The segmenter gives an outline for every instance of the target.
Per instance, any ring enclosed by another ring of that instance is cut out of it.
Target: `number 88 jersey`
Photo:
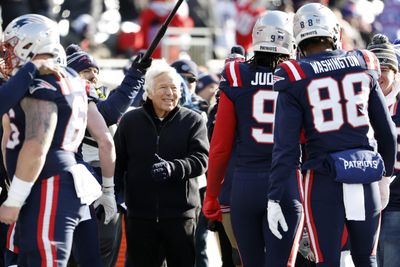
[[[273,91],[273,74],[270,69],[263,67],[256,67],[245,63],[235,62],[231,62],[226,65],[222,75],[219,88],[234,105],[235,114],[221,114],[217,113],[217,116],[236,116],[236,151],[238,160],[236,162],[237,168],[253,169],[260,170],[268,170],[270,166],[272,153],[273,141],[273,134],[275,110],[275,104],[278,93]]]
[[[314,55],[297,61],[293,60],[287,61],[279,65],[274,74],[277,81],[274,86],[274,90],[279,91],[278,110],[276,120],[282,122],[282,125],[299,125],[298,119],[304,128],[306,141],[306,154],[309,160],[331,152],[355,148],[367,148],[371,149],[370,140],[367,136],[371,125],[379,131],[386,127],[385,120],[388,116],[383,95],[377,82],[379,77],[379,63],[374,54],[366,50],[357,50],[351,51],[335,50]],[[282,140],[287,140],[282,132]],[[301,114],[300,117],[290,114]],[[293,110],[288,110],[288,106]]]
[[[66,169],[76,163],[75,154],[83,138],[87,121],[87,97],[84,84],[77,74],[67,68],[63,71],[65,77],[57,81],[54,75],[37,76],[29,88],[29,92],[24,96],[31,98],[53,102],[57,105],[57,123],[52,141],[47,155],[45,164],[40,177],[49,177]],[[25,139],[25,114],[19,103],[9,110],[8,114],[10,121],[11,132],[8,141],[6,145],[7,149],[7,169],[11,177],[14,173],[19,152]]]

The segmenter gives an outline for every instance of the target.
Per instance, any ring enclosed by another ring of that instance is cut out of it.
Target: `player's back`
[[[372,149],[367,134],[370,128],[369,109],[369,101],[371,93],[380,93],[377,84],[379,64],[375,56],[371,52],[364,50],[356,50],[347,52],[342,50],[325,52],[297,61],[284,62],[278,67],[275,73],[276,77],[279,81],[275,84],[275,91],[285,90],[294,97],[304,111],[303,122],[305,132],[307,157],[311,159],[331,152],[354,148],[363,148]]]
[[[271,159],[273,143],[273,128],[275,108],[277,93],[273,91],[273,74],[270,69],[263,67],[256,67],[248,64],[248,63],[230,62],[226,66],[222,74],[223,78],[221,79],[220,88],[234,104],[235,108],[237,125],[236,129],[237,149],[237,156],[236,167],[255,170],[268,170],[271,163]]]
[[[46,161],[41,174],[39,178],[48,177],[54,175],[76,163],[74,154],[82,140],[86,126],[87,116],[87,98],[84,84],[76,73],[67,68],[62,71],[65,77],[58,80],[52,75],[38,76],[33,82],[24,98],[32,98],[52,102],[56,104],[57,108],[57,122],[50,148],[46,157]],[[12,131],[7,146],[7,164],[9,175],[13,176],[19,152],[25,139],[25,114],[20,103],[8,112]]]

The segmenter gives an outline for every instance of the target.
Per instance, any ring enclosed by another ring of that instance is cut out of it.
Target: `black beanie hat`
[[[73,69],[78,73],[85,69],[87,69],[91,67],[97,68],[98,71],[100,69],[99,68],[96,62],[93,57],[81,49],[78,45],[74,44],[70,44],[66,49],[67,61],[67,66]]]
[[[392,43],[391,44],[387,36],[383,34],[375,34],[370,44],[368,44],[367,49],[374,53],[378,59],[380,63],[380,65],[389,67],[395,71],[397,74],[398,70],[398,62],[394,47]]]

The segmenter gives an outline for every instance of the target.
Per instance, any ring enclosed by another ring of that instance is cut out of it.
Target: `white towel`
[[[88,220],[90,220],[92,217],[90,211],[89,205],[85,205],[84,208],[81,220],[79,221],[82,222]]]
[[[347,184],[343,183],[343,198],[345,210],[345,212],[347,220],[364,221],[365,221],[365,211],[364,194],[363,185],[361,184]]]
[[[101,185],[97,181],[94,176],[90,173],[84,165],[80,164],[76,164],[69,168],[69,172],[72,174],[74,181],[75,188],[78,198],[80,198],[82,204],[90,205],[94,201],[101,196],[102,192],[101,189]]]

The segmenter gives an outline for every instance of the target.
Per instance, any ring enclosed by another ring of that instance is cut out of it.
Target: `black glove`
[[[160,157],[156,154],[155,153],[156,163],[153,164],[151,170],[151,175],[154,181],[163,181],[169,179],[171,176],[171,165],[165,160]]]
[[[144,52],[138,52],[137,56],[136,56],[131,65],[131,69],[133,69],[137,70],[143,74],[145,74],[147,70],[150,66],[152,62],[152,58],[150,57],[147,59],[143,61],[142,59],[144,55]]]

